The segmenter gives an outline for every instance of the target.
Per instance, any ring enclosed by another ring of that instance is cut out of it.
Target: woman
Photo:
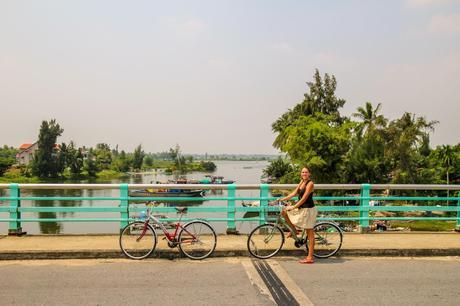
[[[314,184],[310,179],[310,173],[308,168],[304,167],[301,171],[301,180],[300,182],[294,191],[285,197],[278,199],[281,201],[286,201],[298,195],[298,201],[293,205],[288,206],[282,211],[282,215],[285,219],[288,225],[296,232],[296,227],[306,229],[308,240],[308,253],[307,257],[299,261],[299,263],[306,264],[310,264],[314,263],[313,257],[314,241],[314,231],[313,229],[316,222],[317,213],[317,209],[314,204],[312,196],[313,197]],[[287,236],[290,237],[290,232]]]

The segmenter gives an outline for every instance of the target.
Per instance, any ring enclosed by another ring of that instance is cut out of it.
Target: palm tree
[[[412,113],[405,112],[402,117],[391,122],[387,130],[388,144],[386,147],[389,154],[396,162],[396,169],[407,174],[411,181],[414,181],[416,173],[413,170],[416,152],[420,150],[426,143],[429,132],[433,131],[437,121],[428,121],[423,117],[416,117]]]
[[[361,119],[362,123],[358,127],[358,136],[368,135],[377,129],[385,127],[387,123],[387,119],[382,115],[378,114],[381,107],[381,103],[378,103],[374,110],[371,102],[366,102],[365,107],[358,107],[357,112],[352,114],[353,117]]]
[[[441,160],[441,164],[446,168],[446,180],[448,186],[449,184],[449,171],[452,164],[452,161],[454,157],[454,152],[451,146],[449,145],[444,145],[439,149],[438,154],[438,158],[442,159]],[[449,190],[447,190],[447,197],[449,197]],[[447,201],[447,205],[449,205],[449,201]]]

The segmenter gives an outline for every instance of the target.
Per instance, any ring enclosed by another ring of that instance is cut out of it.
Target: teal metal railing
[[[8,222],[10,235],[22,232],[22,223],[27,222],[118,222],[121,229],[134,218],[132,214],[146,209],[143,205],[132,205],[141,201],[171,202],[216,201],[227,203],[220,206],[189,207],[188,211],[192,213],[216,213],[225,214],[225,217],[210,217],[205,219],[211,222],[227,222],[227,232],[236,232],[236,222],[256,221],[261,224],[267,221],[267,211],[278,211],[279,207],[269,207],[268,202],[277,198],[270,195],[270,190],[292,190],[296,185],[263,184],[243,185],[221,185],[121,184],[0,184],[0,222]],[[346,196],[323,195],[314,197],[320,212],[335,212],[340,215],[319,217],[318,220],[351,221],[357,221],[362,229],[369,227],[369,222],[373,220],[435,220],[456,221],[456,226],[460,229],[460,193],[455,196],[446,197],[438,196],[394,196],[370,195],[383,190],[388,191],[425,191],[436,192],[449,190],[454,191],[460,191],[460,185],[409,185],[355,184],[317,184],[314,189],[323,193],[345,190],[355,194]],[[226,196],[185,197],[133,197],[129,195],[130,190],[143,188],[162,189],[191,189],[220,190],[226,191]],[[106,189],[119,190],[119,196],[102,197],[98,196],[21,196],[22,191],[39,189],[60,190],[72,189],[77,190]],[[106,206],[60,206],[24,207],[20,205],[22,201],[85,201],[114,202],[118,205]],[[66,217],[46,218],[24,218],[21,213],[51,213],[72,213],[76,212],[91,213],[118,213],[119,217],[70,218]],[[401,216],[375,216],[371,214],[376,211],[399,212],[419,212],[434,211],[451,212],[449,216],[436,217],[428,216],[417,217]],[[403,201],[436,203],[443,204],[450,200],[455,205],[387,205],[397,203]],[[237,196],[239,190],[258,190],[259,197]],[[257,201],[261,204],[256,207],[237,206],[237,201]],[[176,212],[174,207],[154,207],[152,211],[160,213]],[[358,205],[324,205],[335,201],[351,201]],[[258,216],[250,218],[237,217],[237,213],[256,212]],[[384,201],[386,205],[372,206],[370,201]],[[174,221],[178,218],[165,218],[164,221]],[[347,213],[355,213],[355,215],[343,215]],[[182,218],[183,222],[192,218]]]

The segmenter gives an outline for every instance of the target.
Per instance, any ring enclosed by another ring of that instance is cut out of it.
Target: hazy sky
[[[432,138],[433,145],[459,143],[460,137],[460,0],[338,1],[78,1],[38,1],[0,0],[0,143],[15,146],[36,140],[41,121],[56,118],[65,131],[59,142],[74,140],[77,144],[91,146],[102,141],[129,151],[141,142],[146,151],[156,152],[166,150],[178,143],[186,153],[277,153],[271,146],[275,136],[271,130],[271,123],[286,110],[301,101],[315,68],[335,75],[338,81],[338,96],[347,100],[343,113],[350,114],[367,101],[382,103],[384,115],[393,119],[408,111],[440,122]]]

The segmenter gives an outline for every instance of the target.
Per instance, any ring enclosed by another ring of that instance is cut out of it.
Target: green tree
[[[357,112],[351,115],[361,120],[355,127],[350,149],[346,155],[345,162],[343,163],[344,181],[350,183],[382,183],[388,181],[388,173],[389,167],[387,159],[385,157],[385,128],[388,120],[382,115],[378,114],[381,107],[380,102],[375,109],[370,102],[366,102],[365,107],[358,107]]]
[[[56,147],[55,146],[57,138],[63,134],[63,130],[56,121],[57,120],[53,119],[49,121],[43,121],[41,125],[38,140],[38,148],[34,156],[34,159],[32,165],[32,173],[35,175],[43,178],[56,177],[60,175],[59,168],[57,164],[58,160]]]
[[[121,172],[127,172],[129,171],[132,164],[132,161],[128,156],[124,150],[122,150],[117,158],[115,159],[114,164],[113,166],[114,170]]]
[[[143,162],[145,155],[144,150],[143,152],[142,147],[140,143],[135,149],[133,155],[133,159],[132,164],[134,169],[136,170],[140,170],[142,167]]]
[[[108,169],[111,167],[112,161],[112,152],[109,145],[104,143],[99,143],[98,145],[97,143],[95,150],[94,149],[95,158],[95,162],[99,170],[103,170]]]
[[[266,176],[276,179],[279,179],[287,174],[292,171],[292,167],[289,161],[281,157],[279,157],[276,159],[271,161],[267,168],[264,169],[263,172]]]
[[[84,163],[83,170],[86,171],[87,175],[91,177],[96,177],[98,172],[101,170],[97,167],[97,166],[95,154],[93,149],[90,149],[87,155],[87,157],[84,161]]]
[[[392,171],[392,179],[393,183],[429,183],[431,178],[419,175],[426,166],[419,151],[426,146],[427,137],[433,130],[438,121],[428,121],[423,117],[417,117],[413,114],[405,112],[400,119],[392,120],[389,125],[387,131],[387,140],[386,153],[390,159]]]
[[[366,102],[365,107],[358,107],[357,112],[352,114],[353,117],[361,119],[362,121],[357,127],[357,132],[359,137],[362,137],[364,135],[372,135],[377,129],[381,129],[385,128],[388,120],[382,115],[378,114],[382,105],[379,103],[375,109],[373,107],[371,102]]]
[[[215,163],[211,161],[201,161],[200,164],[202,168],[206,171],[211,172],[215,171],[217,167]]]
[[[348,120],[344,120],[343,124],[335,125],[331,125],[331,120],[333,120],[333,115],[323,115],[317,112],[316,116],[302,116],[286,129],[289,136],[287,141],[281,148],[282,151],[287,153],[291,160],[296,164],[300,166],[308,166],[314,175],[315,181],[322,182],[339,182],[341,178],[341,165],[350,146],[351,131],[354,124]]]
[[[278,118],[272,125],[272,129],[277,135],[273,144],[274,147],[280,149],[288,140],[289,135],[285,129],[290,126],[301,116],[314,116],[318,113],[325,115],[334,123],[340,123],[343,119],[340,115],[339,109],[345,104],[345,100],[338,98],[335,94],[337,83],[335,76],[326,73],[322,79],[318,70],[316,68],[313,82],[307,82],[309,92],[304,94],[304,100],[296,105],[293,109],[290,109]]]
[[[176,146],[174,148],[170,148],[169,151],[169,155],[170,159],[174,161],[175,169],[183,171],[184,169],[185,171],[185,160],[184,156],[182,156],[181,152],[180,147],[177,143]]]
[[[67,147],[66,164],[69,169],[72,176],[79,176],[81,173],[83,169],[84,161],[83,157],[82,150],[81,148],[76,148],[75,144],[72,140]]]
[[[452,170],[452,167],[455,162],[456,156],[452,146],[448,145],[442,145],[441,147],[437,148],[436,153],[436,157],[438,158],[438,162],[441,166],[443,169],[445,173],[446,184],[449,185],[450,183],[450,175],[449,175]],[[447,197],[449,197],[449,190],[447,190]],[[448,206],[449,205],[449,201],[447,201]]]
[[[16,154],[20,151],[16,149],[15,148],[4,145],[3,148],[0,148],[0,176],[2,176],[6,170],[16,163]]]
[[[144,164],[147,168],[151,168],[153,165],[154,160],[152,156],[149,154],[144,157]]]

